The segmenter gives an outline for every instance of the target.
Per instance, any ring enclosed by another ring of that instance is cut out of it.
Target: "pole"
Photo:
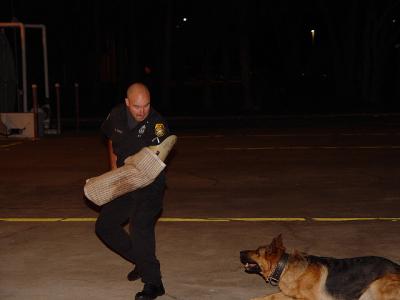
[[[25,32],[25,28],[23,24],[19,23],[20,24],[21,44],[22,65],[22,70],[23,90],[23,111],[26,112],[28,111],[27,96],[27,70],[26,51]]]
[[[56,99],[57,118],[57,134],[61,134],[60,114],[60,85],[59,83],[55,83]]]
[[[23,92],[23,112],[27,112],[28,110],[27,97],[27,75],[26,56],[26,52],[25,31],[25,27],[23,23],[16,22],[12,22],[10,23],[0,23],[0,27],[16,27],[20,29],[21,47],[22,70]]]
[[[38,136],[38,109],[37,90],[37,86],[36,84],[32,84],[32,100],[34,119],[34,138],[36,139]]]
[[[7,23],[0,22],[0,27],[16,27],[20,29],[21,47],[22,71],[23,93],[23,112],[28,112],[27,94],[28,96],[27,89],[27,71],[26,48],[26,43],[25,38],[26,40],[25,28],[40,28],[42,31],[43,59],[44,61],[44,73],[45,89],[45,93],[46,99],[49,99],[49,89],[48,68],[47,45],[46,31],[46,27],[41,24],[35,25],[37,24],[28,24],[24,25],[23,23],[17,22],[5,22]]]

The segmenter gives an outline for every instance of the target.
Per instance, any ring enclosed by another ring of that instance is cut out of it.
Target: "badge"
[[[146,130],[146,126],[144,125],[140,127],[139,132],[140,135],[144,134],[145,130]]]
[[[157,123],[155,126],[155,134],[157,137],[161,137],[165,135],[166,134],[166,130],[164,124],[160,123]]]

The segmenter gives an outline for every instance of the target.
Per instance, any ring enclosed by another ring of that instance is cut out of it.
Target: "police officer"
[[[135,265],[134,269],[128,275],[128,280],[132,281],[141,278],[144,283],[144,287],[142,291],[136,294],[135,299],[140,300],[154,299],[165,293],[161,278],[160,264],[155,254],[155,224],[162,209],[163,196],[165,184],[165,171],[162,171],[153,183],[141,189],[126,194],[104,205],[96,222],[96,233],[105,244],[128,261]],[[159,144],[169,135],[169,130],[165,121],[150,105],[150,93],[147,87],[141,83],[134,83],[128,88],[125,103],[116,106],[101,126],[102,131],[108,139],[108,147],[111,169],[122,166],[127,157],[136,153],[144,147]],[[129,221],[129,234],[122,228]]]

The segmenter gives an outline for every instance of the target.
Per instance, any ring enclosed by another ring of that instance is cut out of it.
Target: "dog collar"
[[[281,257],[274,271],[271,276],[268,277],[266,281],[269,283],[274,286],[277,286],[278,284],[283,271],[288,261],[289,255],[290,254],[284,253]]]

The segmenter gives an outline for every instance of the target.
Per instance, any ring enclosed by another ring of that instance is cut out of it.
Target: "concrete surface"
[[[296,249],[318,255],[340,257],[378,255],[400,262],[400,128],[400,122],[397,118],[382,122],[371,122],[327,124],[281,123],[265,128],[249,129],[181,130],[177,132],[179,139],[175,149],[168,161],[168,184],[163,215],[157,225],[157,247],[167,294],[156,299],[222,299],[248,299],[276,291],[258,276],[244,273],[239,260],[239,251],[268,243],[280,232],[289,251]],[[104,246],[94,234],[94,222],[99,210],[83,199],[82,187],[86,178],[100,174],[107,170],[106,151],[97,132],[70,133],[58,137],[47,137],[36,141],[1,139],[0,144],[0,299],[134,299],[134,294],[143,288],[140,282],[129,283],[125,278],[132,267]],[[355,218],[350,221],[340,218]]]

